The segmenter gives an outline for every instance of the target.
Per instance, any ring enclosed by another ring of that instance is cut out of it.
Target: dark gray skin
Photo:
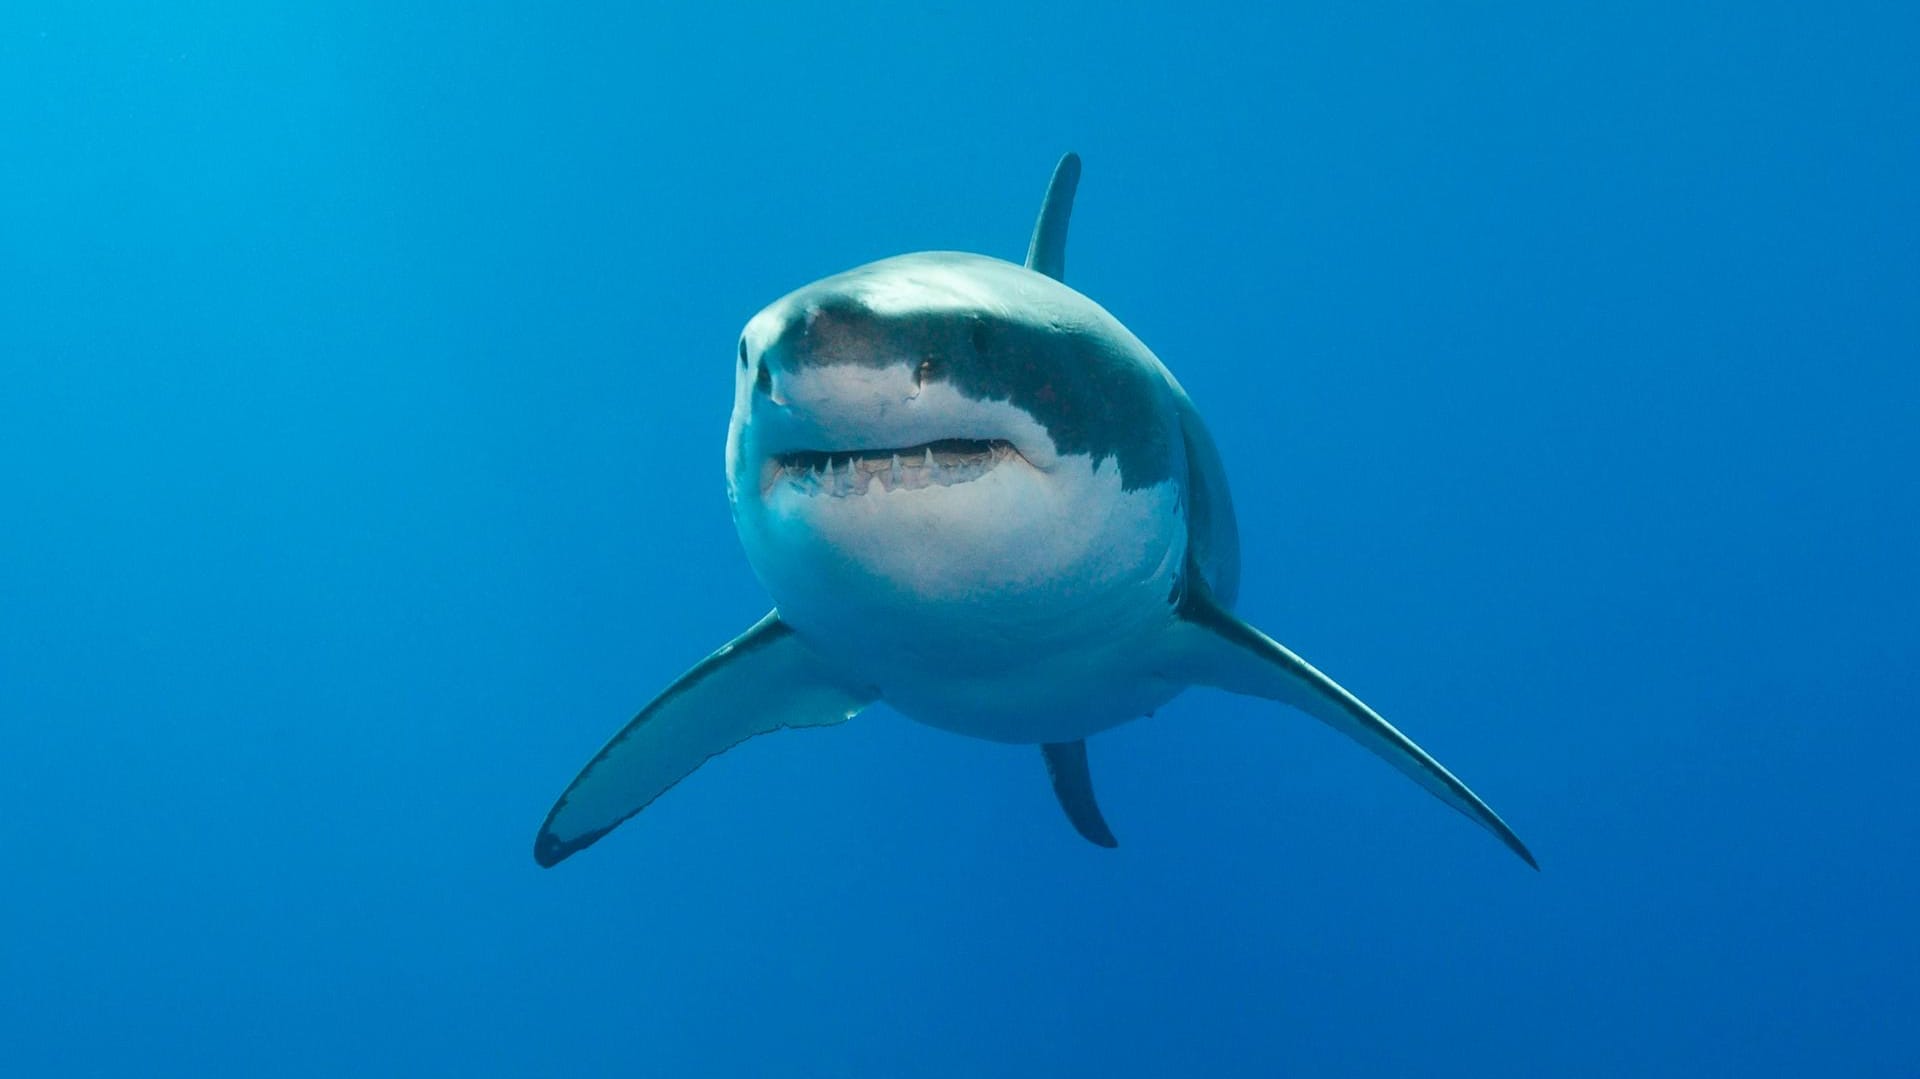
[[[1177,463],[1173,439],[1156,408],[1168,391],[1164,371],[1141,362],[1144,351],[1118,348],[1114,335],[974,311],[877,313],[857,301],[860,275],[886,272],[884,263],[832,277],[793,298],[793,313],[775,340],[761,351],[756,387],[767,393],[773,370],[795,372],[814,366],[854,365],[883,368],[912,357],[920,382],[948,384],[972,399],[1010,402],[1045,427],[1058,453],[1116,459],[1127,491],[1167,481]]]

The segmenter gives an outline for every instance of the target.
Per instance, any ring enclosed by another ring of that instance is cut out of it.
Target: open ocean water
[[[1916,1076],[1920,622],[1920,18],[1909,4],[288,5],[13,3],[0,16],[0,1075],[253,1076]],[[573,772],[641,703],[768,608],[732,532],[721,469],[737,332],[760,306],[805,282],[887,254],[940,247],[1020,258],[1052,163],[1069,148],[1085,157],[1068,280],[1128,323],[1185,382],[1224,451],[1247,557],[1240,611],[1357,691],[1476,787],[1534,848],[1540,873],[1333,732],[1280,707],[1202,690],[1090,744],[1115,851],[1093,848],[1066,826],[1033,751],[953,737],[880,709],[841,727],[762,738],[713,762],[600,845],[550,871],[529,857],[535,827]]]

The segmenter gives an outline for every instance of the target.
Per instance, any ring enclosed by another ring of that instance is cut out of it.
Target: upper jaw
[[[737,489],[756,488],[763,497],[778,488],[797,484],[811,493],[869,490],[876,481],[886,490],[964,483],[1012,462],[1045,474],[1057,464],[1058,455],[1049,433],[1022,410],[1004,401],[970,399],[942,381],[915,387],[906,368],[869,369],[838,367],[811,370],[789,382],[795,398],[782,405],[745,389],[738,398],[729,443],[730,471]],[[894,457],[899,456],[899,476],[895,476]]]

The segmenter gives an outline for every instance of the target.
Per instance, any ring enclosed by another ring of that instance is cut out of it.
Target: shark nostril
[[[760,392],[769,396],[773,396],[772,387],[772,378],[770,369],[763,360],[758,371],[755,383],[756,389]]]

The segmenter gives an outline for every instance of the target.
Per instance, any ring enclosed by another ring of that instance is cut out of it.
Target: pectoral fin
[[[1526,847],[1496,813],[1442,765],[1355,696],[1284,647],[1213,602],[1197,579],[1191,579],[1165,673],[1186,682],[1287,703],[1354,739],[1452,807],[1482,825],[1531,866],[1539,866]]]
[[[535,842],[535,861],[549,867],[598,840],[712,757],[753,736],[784,728],[834,725],[854,716],[875,698],[830,681],[818,672],[818,662],[775,612],[692,668],[647,706],[584,767],[552,808]]]
[[[1056,797],[1069,820],[1082,837],[1099,846],[1109,848],[1117,847],[1117,841],[1103,818],[1094,795],[1088,766],[1085,740],[1071,742],[1043,744],[1041,748]]]

